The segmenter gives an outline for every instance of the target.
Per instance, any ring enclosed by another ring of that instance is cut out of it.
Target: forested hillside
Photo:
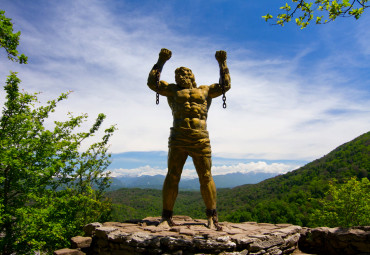
[[[225,190],[219,193],[219,205],[222,209],[222,215],[227,219],[235,221],[254,220],[262,222],[287,222],[302,225],[315,225],[315,222],[310,222],[309,215],[314,208],[318,207],[316,199],[323,197],[328,188],[329,181],[335,178],[340,184],[352,177],[356,177],[360,178],[369,176],[370,162],[370,132],[369,132],[349,142],[340,146],[325,156],[308,164],[301,168],[283,175],[272,178],[255,185],[242,186],[229,190]]]
[[[370,176],[370,131],[353,140],[340,146],[325,156],[289,173],[265,180],[257,184],[240,186],[232,189],[218,189],[218,207],[220,219],[237,222],[250,221],[277,223],[290,223],[305,226],[315,226],[315,220],[310,217],[314,210],[320,207],[318,199],[323,198],[331,180],[336,179],[340,184],[352,177],[362,178]],[[113,213],[113,220],[126,220],[132,218],[141,218],[147,216],[161,215],[161,191],[157,190],[122,189],[117,191],[108,193],[116,207]],[[180,192],[175,206],[174,213],[204,218],[204,206],[200,192]]]

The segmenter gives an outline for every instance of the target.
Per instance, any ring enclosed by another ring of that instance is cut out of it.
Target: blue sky
[[[307,162],[323,156],[336,147],[368,131],[370,124],[370,29],[370,16],[366,12],[358,22],[351,18],[341,19],[326,25],[314,25],[302,30],[293,23],[282,27],[270,25],[260,17],[267,13],[276,14],[277,8],[286,2],[278,0],[240,1],[217,0],[213,1],[112,1],[81,0],[47,1],[3,0],[0,7],[15,24],[15,29],[22,32],[20,50],[29,57],[29,65],[18,65],[7,60],[2,49],[0,56],[0,80],[3,85],[10,70],[18,72],[24,89],[29,92],[42,92],[40,99],[42,103],[69,90],[73,91],[68,100],[60,104],[52,119],[64,120],[67,112],[86,113],[91,117],[86,128],[101,111],[107,115],[105,126],[117,124],[118,129],[111,142],[111,152],[116,154],[132,152],[167,151],[167,141],[172,120],[172,115],[165,98],[161,97],[159,106],[155,105],[155,95],[146,85],[147,75],[157,59],[160,49],[165,47],[173,51],[171,60],[165,65],[161,79],[174,83],[174,70],[181,65],[192,69],[198,85],[211,84],[218,81],[218,65],[214,57],[215,50],[226,50],[233,88],[227,93],[228,108],[223,110],[221,98],[214,99],[209,114],[208,125],[214,157],[226,159],[215,166],[225,167],[220,172],[240,171],[240,163],[245,171],[271,169],[273,163],[283,164],[278,172],[288,171],[297,167],[297,162]],[[118,173],[135,172],[139,174],[152,173],[165,173],[165,167],[155,161],[142,160],[142,166],[124,165],[121,170],[110,168]],[[135,158],[140,161],[141,154],[134,153]],[[260,167],[253,168],[251,163],[259,163]],[[191,161],[186,165],[192,168]],[[0,101],[4,101],[3,92]]]

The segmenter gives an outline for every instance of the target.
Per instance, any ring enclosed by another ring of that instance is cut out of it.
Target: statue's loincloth
[[[180,148],[186,150],[190,156],[194,155],[201,156],[211,157],[211,148],[210,143],[209,134],[207,130],[201,130],[185,128],[176,128],[172,127],[171,130],[169,140],[169,148]]]

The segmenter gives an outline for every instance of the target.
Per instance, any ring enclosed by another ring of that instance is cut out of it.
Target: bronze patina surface
[[[176,84],[168,83],[159,79],[164,64],[171,58],[172,54],[170,50],[166,49],[161,49],[158,60],[150,72],[147,85],[151,89],[157,93],[157,105],[159,102],[159,95],[165,96],[172,111],[173,119],[173,126],[171,129],[169,140],[168,163],[168,172],[165,179],[163,187],[163,201],[162,224],[176,225],[172,220],[173,209],[178,192],[178,186],[183,168],[188,156],[191,156],[199,178],[201,193],[205,204],[209,227],[219,229],[216,208],[216,188],[212,177],[211,170],[212,163],[211,156],[211,149],[209,137],[207,129],[207,115],[213,98],[223,95],[223,107],[226,108],[226,100],[225,93],[231,88],[231,82],[228,68],[226,63],[227,55],[225,51],[217,51],[215,56],[220,68],[220,78],[219,83],[197,86],[193,73],[189,68],[184,67],[180,67],[175,70],[175,78]]]

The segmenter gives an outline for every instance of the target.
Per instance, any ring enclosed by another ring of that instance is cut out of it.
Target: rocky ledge
[[[370,226],[357,226],[359,227],[345,228],[335,227],[337,228],[320,227],[311,229],[309,228],[303,228],[301,232],[301,236],[299,242],[299,248],[311,254],[329,254],[338,255],[342,254],[357,255],[370,255]]]
[[[54,255],[119,255],[142,254],[173,254],[180,255],[203,254],[240,255],[275,254],[331,254],[335,255],[342,254],[353,254],[370,255],[370,226],[366,226],[347,228],[331,228],[323,227],[311,229],[289,224],[271,224],[250,222],[238,223],[221,222],[222,232],[206,228],[206,220],[192,219],[186,216],[175,216],[174,221],[179,225],[174,227],[159,227],[160,217],[152,217],[123,223],[113,222],[88,224],[84,228],[85,236],[73,237],[71,241],[71,249],[63,249],[55,251]]]
[[[125,254],[180,254],[248,254],[252,255],[263,254],[289,254],[296,250],[300,236],[301,227],[288,224],[267,224],[251,222],[241,223],[237,223],[221,222],[222,232],[206,228],[206,220],[193,219],[186,216],[174,216],[174,222],[180,225],[173,227],[157,227],[160,217],[152,217],[126,223],[108,222],[103,224],[97,223],[92,223],[85,226],[84,229],[86,237],[75,237],[72,241],[72,249],[64,249],[56,251],[54,254],[58,255],[77,254],[75,255],[86,254],[122,255]]]

